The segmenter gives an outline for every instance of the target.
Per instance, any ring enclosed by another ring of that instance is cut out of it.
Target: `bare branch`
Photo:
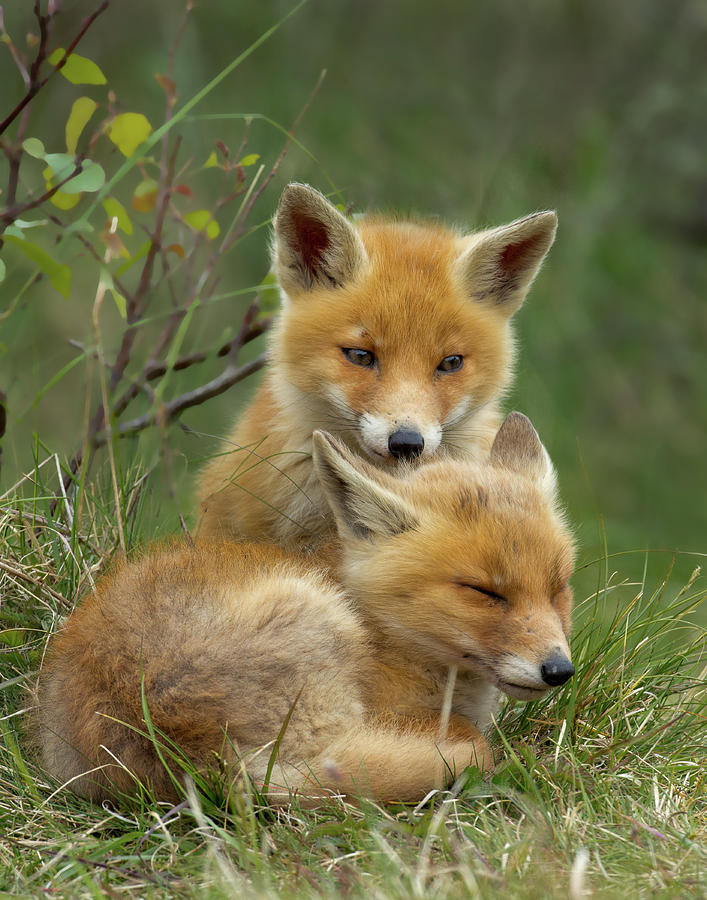
[[[210,399],[223,393],[235,384],[262,368],[267,360],[267,353],[262,353],[255,359],[239,367],[227,366],[219,376],[199,388],[185,393],[167,403],[156,412],[151,412],[124,423],[118,427],[113,429],[113,433],[121,437],[137,433],[156,424],[167,424],[188,408],[199,405]],[[106,442],[108,436],[102,433],[94,439],[94,446],[98,447]]]

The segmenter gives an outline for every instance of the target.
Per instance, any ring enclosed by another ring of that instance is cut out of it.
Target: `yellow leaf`
[[[119,313],[123,319],[126,319],[126,301],[124,297],[113,287],[109,288],[111,292],[119,312]]]
[[[213,239],[218,236],[220,232],[220,228],[218,224],[212,217],[210,211],[205,209],[194,211],[184,216],[184,222],[197,231],[205,230],[209,239]]]
[[[95,101],[88,97],[84,96],[74,101],[65,129],[67,149],[70,154],[75,154],[78,140],[85,126],[92,116],[98,105]]]
[[[140,113],[125,113],[117,115],[107,126],[106,133],[110,139],[126,157],[132,156],[136,149],[145,141],[152,131],[152,127],[146,117]]]
[[[150,212],[155,206],[158,193],[158,183],[152,179],[145,179],[137,187],[131,201],[131,206],[135,211],[144,212]]]
[[[63,67],[59,70],[64,77],[73,84],[106,84],[106,79],[100,68],[91,60],[73,52],[67,59]],[[49,63],[55,66],[64,57],[64,48],[57,48],[48,58]]]
[[[207,160],[204,164],[203,168],[219,167],[218,157],[215,151],[212,151]]]
[[[76,206],[80,200],[82,194],[78,193],[69,194],[62,191],[58,191],[50,198],[50,202],[56,207],[61,210],[69,210]]]

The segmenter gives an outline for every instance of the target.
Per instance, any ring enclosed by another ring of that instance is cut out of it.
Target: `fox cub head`
[[[474,443],[483,436],[480,415],[501,396],[510,379],[513,350],[509,319],[521,304],[556,234],[556,213],[543,211],[504,226],[466,236],[442,227],[364,217],[356,227],[315,190],[303,184],[290,184],[284,191],[274,221],[274,267],[283,295],[283,311],[274,333],[271,350],[274,370],[282,376],[278,385],[281,401],[308,412],[312,429],[323,428],[340,436],[352,449],[361,450],[378,465],[433,455],[442,444],[452,448]]]
[[[360,460],[323,432],[315,433],[314,460],[342,537],[342,579],[353,587],[362,616],[391,646],[404,647],[426,666],[453,665],[473,671],[515,699],[533,699],[570,678],[574,671],[568,649],[572,596],[569,580],[573,570],[573,542],[557,506],[554,467],[529,420],[518,413],[511,413],[498,431],[489,460],[483,466],[448,458],[406,471],[398,479]]]

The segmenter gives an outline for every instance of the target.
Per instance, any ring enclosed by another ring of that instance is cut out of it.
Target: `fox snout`
[[[408,428],[401,428],[392,433],[388,439],[388,448],[392,456],[397,459],[411,460],[417,458],[422,453],[425,444],[423,436],[418,431]]]
[[[506,656],[501,662],[497,670],[498,686],[506,693],[515,699],[530,700],[543,695],[551,688],[564,684],[572,677],[575,671],[573,664],[563,649],[557,645],[543,660],[531,661],[525,657],[517,655]]]
[[[544,682],[550,686],[558,686],[563,684],[573,676],[575,671],[574,667],[569,659],[563,653],[554,653],[547,658],[542,664],[540,668],[541,676]]]
[[[369,455],[396,462],[414,460],[422,456],[427,457],[435,453],[441,441],[442,431],[440,426],[436,421],[426,424],[420,421],[418,417],[399,413],[395,415],[385,415],[366,412],[359,419],[360,434],[359,439],[362,449]]]

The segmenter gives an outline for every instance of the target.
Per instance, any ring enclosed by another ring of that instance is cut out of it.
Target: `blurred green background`
[[[647,557],[651,585],[668,569],[674,549],[677,580],[687,578],[707,550],[707,480],[704,441],[707,430],[707,65],[707,4],[702,0],[559,0],[413,3],[402,0],[310,0],[200,106],[196,114],[260,113],[288,128],[326,68],[326,79],[296,134],[308,152],[294,148],[255,210],[257,220],[266,223],[287,180],[304,180],[327,192],[335,186],[356,210],[381,209],[441,218],[471,229],[512,220],[536,209],[557,208],[560,224],[557,241],[516,322],[520,348],[516,384],[507,404],[530,415],[557,465],[564,495],[587,563],[601,555],[604,536],[610,553],[650,550],[609,560],[621,577],[640,578]],[[0,386],[7,393],[9,421],[3,456],[3,488],[32,465],[33,431],[53,450],[71,453],[81,437],[84,396],[81,366],[45,393],[47,382],[75,355],[68,338],[86,341],[90,333],[90,302],[96,287],[79,280],[67,302],[40,283],[0,325]],[[116,0],[89,33],[79,50],[100,64],[120,102],[159,122],[165,100],[153,74],[165,71],[167,52],[185,4],[176,0]],[[187,99],[293,6],[277,0],[204,0],[193,9],[175,68],[180,98]],[[221,434],[254,387],[252,380],[182,417],[196,435],[173,428],[170,470],[176,496],[154,477],[148,523],[151,533],[177,529],[176,510],[191,514],[190,475],[215,446],[207,435]],[[268,268],[265,227],[240,244],[228,265],[231,290],[259,283]],[[186,154],[207,158],[216,138],[236,146],[243,122],[193,119],[182,126]],[[60,84],[38,99],[36,112],[45,135],[55,129],[58,149],[63,149],[63,126],[75,90]],[[195,341],[228,333],[239,321],[242,305],[229,300],[202,309]],[[255,122],[248,147],[270,165],[281,149],[282,135],[267,123]],[[19,89],[17,73],[0,46],[0,94],[4,108]],[[7,30],[20,34],[32,25],[29,1],[5,4]],[[94,3],[64,0],[61,26],[69,37]],[[137,452],[152,461],[160,451],[151,436],[122,443],[124,460]],[[586,594],[597,581],[597,567],[590,567],[577,584]]]

